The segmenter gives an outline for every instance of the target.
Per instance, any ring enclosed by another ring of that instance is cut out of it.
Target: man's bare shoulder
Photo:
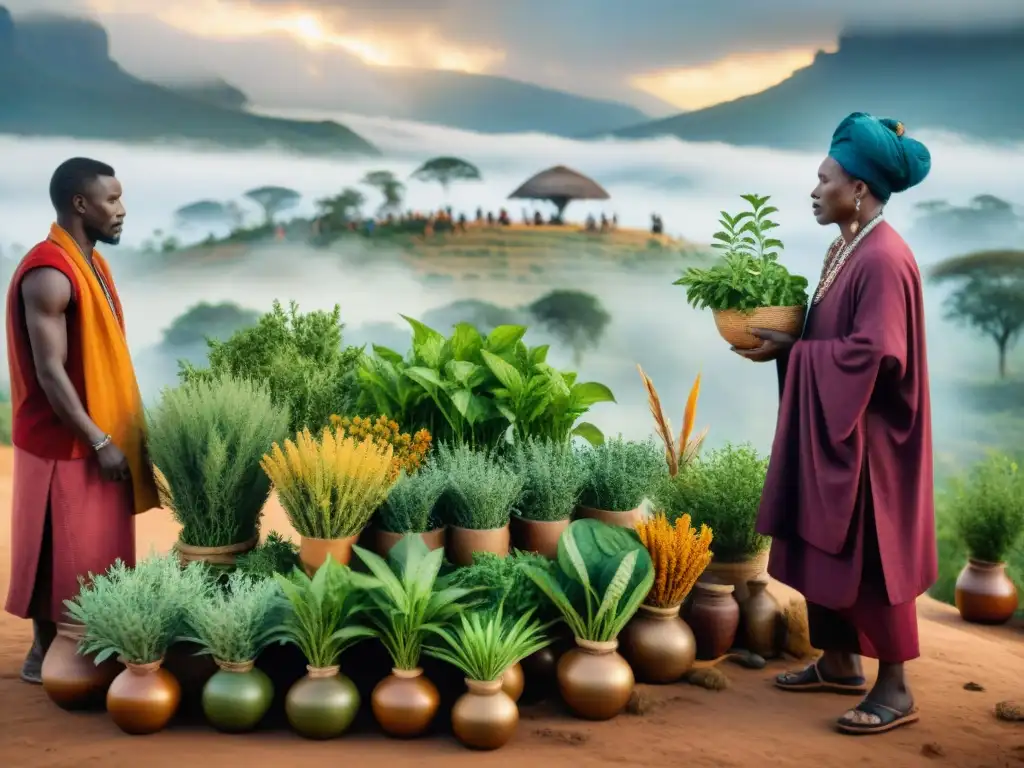
[[[45,266],[39,266],[29,270],[22,279],[20,288],[26,308],[33,309],[44,314],[56,314],[63,313],[70,303],[72,296],[72,287],[70,279],[61,271],[55,267]]]

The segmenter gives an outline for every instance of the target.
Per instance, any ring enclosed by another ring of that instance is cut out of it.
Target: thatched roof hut
[[[564,209],[573,200],[583,200],[588,199],[603,200],[611,198],[608,192],[595,181],[567,167],[559,165],[548,169],[537,174],[526,181],[510,195],[508,199],[550,200],[558,209],[557,219],[561,220]]]

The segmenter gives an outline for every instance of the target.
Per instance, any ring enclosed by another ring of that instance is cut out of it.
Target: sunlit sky
[[[774,0],[599,0],[0,0],[17,14],[44,10],[91,15],[110,30],[112,52],[122,65],[144,76],[188,74],[205,64],[201,54],[171,46],[171,33],[223,47],[266,41],[275,45],[263,58],[276,56],[307,72],[320,70],[325,57],[337,57],[373,67],[412,67],[500,75],[593,96],[631,102],[652,112],[699,108],[764,90],[811,63],[817,50],[835,50],[838,34],[849,24],[877,23],[898,27],[990,21],[1024,20],[1024,3],[1017,0],[889,0]]]

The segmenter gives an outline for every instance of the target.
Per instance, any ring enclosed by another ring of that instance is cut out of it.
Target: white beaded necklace
[[[817,290],[813,299],[813,304],[817,305],[823,298],[840,273],[843,267],[860,243],[883,219],[881,212],[863,226],[850,243],[844,246],[844,241],[841,234],[829,247],[823,267],[822,276]]]

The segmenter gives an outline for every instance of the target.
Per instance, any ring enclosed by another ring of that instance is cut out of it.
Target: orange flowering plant
[[[710,547],[713,538],[711,529],[706,525],[701,525],[699,531],[692,527],[690,515],[685,514],[676,519],[675,524],[670,523],[664,512],[658,512],[653,517],[638,524],[635,529],[652,559],[655,576],[654,583],[644,603],[648,605],[661,608],[672,608],[682,604],[695,583],[712,559]]]
[[[331,427],[339,433],[339,438],[347,435],[358,441],[370,439],[381,449],[390,446],[393,450],[390,480],[395,481],[403,470],[408,474],[415,474],[422,466],[432,446],[432,436],[428,430],[422,429],[412,435],[402,432],[398,423],[382,414],[375,419],[360,416],[344,417],[335,414],[330,417]]]

